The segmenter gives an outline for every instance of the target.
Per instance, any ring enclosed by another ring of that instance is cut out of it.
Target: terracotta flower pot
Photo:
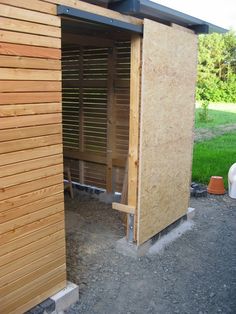
[[[223,177],[219,176],[212,176],[208,185],[207,191],[209,192],[207,193],[221,195],[225,193],[224,183],[223,181]]]

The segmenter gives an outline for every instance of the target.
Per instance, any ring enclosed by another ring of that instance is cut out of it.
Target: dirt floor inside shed
[[[119,254],[115,248],[116,241],[124,236],[125,230],[118,212],[112,210],[110,205],[103,204],[86,196],[80,196],[71,201],[66,195],[67,254],[68,279],[79,284],[80,288],[80,300],[67,311],[68,314],[83,313],[110,313],[133,313],[137,314],[150,313],[156,314],[189,313],[203,314],[208,313],[236,313],[236,201],[231,199],[227,196],[210,196],[203,198],[191,198],[191,206],[197,209],[192,230],[187,232],[157,255],[149,255],[136,259]]]

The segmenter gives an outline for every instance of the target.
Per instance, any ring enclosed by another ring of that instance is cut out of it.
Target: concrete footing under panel
[[[79,297],[79,289],[78,285],[75,284],[70,282],[67,282],[67,286],[63,289],[54,295],[44,301],[25,313],[26,314],[63,314],[65,310],[69,308],[70,306],[78,301]]]
[[[138,258],[145,255],[152,254],[158,254],[168,245],[184,234],[186,232],[192,229],[193,225],[193,221],[192,220],[195,214],[195,208],[188,208],[186,215],[185,215],[167,227],[149,240],[142,244],[143,245],[138,246],[134,243],[129,243],[126,238],[122,238],[116,242],[116,250],[121,254],[135,258]]]

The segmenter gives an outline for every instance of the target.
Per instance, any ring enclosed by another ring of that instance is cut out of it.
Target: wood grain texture
[[[3,54],[1,55],[23,56],[43,58],[56,59],[60,59],[61,55],[61,53],[60,49],[43,47],[38,47],[27,45],[21,45],[12,43],[8,43],[0,42],[0,55]],[[25,79],[27,79],[26,76]]]
[[[197,36],[180,30],[151,21],[145,19],[144,24],[143,53],[142,92],[141,105],[141,126],[139,183],[138,206],[138,245],[147,240],[186,213],[189,200],[189,188],[191,173],[192,151],[193,140],[194,100],[197,62]]]
[[[1,27],[5,30],[27,33],[28,34],[44,35],[45,36],[61,38],[61,31],[59,27],[45,25],[37,23],[29,22],[27,21],[17,20],[13,18],[1,17],[0,15],[0,24],[5,26]],[[33,2],[28,2],[29,5],[33,4],[31,3]]]
[[[0,283],[0,297],[0,313],[23,313],[64,287],[66,283],[64,213],[62,136],[61,77],[61,19],[56,16],[56,5],[38,0],[30,1],[6,0],[0,0]]]

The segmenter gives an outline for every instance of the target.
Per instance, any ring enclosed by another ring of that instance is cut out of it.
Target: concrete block
[[[151,245],[151,241],[150,240],[139,246],[136,245],[136,244],[128,242],[126,238],[127,237],[124,237],[116,242],[116,251],[121,254],[127,256],[131,257],[136,258],[143,256],[147,253]]]
[[[67,309],[73,304],[77,302],[79,298],[79,288],[76,284],[69,282],[67,282],[67,286],[63,289],[53,296],[51,298],[55,303],[55,310],[57,314],[62,313],[63,313],[63,311]]]

